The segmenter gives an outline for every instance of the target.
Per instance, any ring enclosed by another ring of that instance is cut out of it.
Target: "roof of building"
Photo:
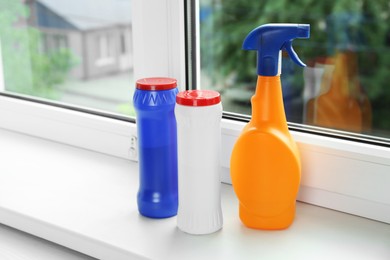
[[[59,16],[60,16],[79,30],[87,30],[105,27],[120,24],[131,24],[131,0],[68,0],[64,1],[56,0],[36,0],[41,4]]]

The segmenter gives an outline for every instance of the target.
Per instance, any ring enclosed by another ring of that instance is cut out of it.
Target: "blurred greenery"
[[[64,81],[69,71],[77,62],[76,58],[69,49],[64,48],[47,52],[42,51],[41,33],[36,29],[27,25],[26,20],[29,16],[29,10],[27,6],[20,1],[6,0],[0,0],[0,34],[2,57],[4,81],[6,84],[6,90],[45,98],[58,99],[59,92],[55,86]]]
[[[120,104],[117,108],[117,111],[121,114],[127,115],[128,116],[135,117],[136,115],[135,108],[134,110],[133,104],[126,103],[122,103],[124,104]]]
[[[265,0],[261,1],[243,0],[200,0],[201,18],[201,62],[202,70],[210,78],[213,85],[219,85],[223,88],[233,88],[244,82],[250,82],[255,86],[256,74],[256,56],[254,52],[244,51],[241,48],[243,40],[250,31],[256,27],[268,23],[307,23],[311,25],[311,35],[309,40],[295,40],[293,44],[294,48],[304,62],[309,63],[319,57],[329,57],[340,51],[353,51],[357,56],[360,82],[371,102],[373,114],[373,128],[387,132],[387,136],[390,136],[390,89],[387,85],[390,80],[390,2],[386,0],[358,0],[321,1],[315,0]],[[295,68],[295,74],[291,80],[296,88],[303,89],[302,69]]]

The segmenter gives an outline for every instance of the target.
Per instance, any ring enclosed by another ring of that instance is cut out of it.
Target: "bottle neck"
[[[251,98],[252,108],[252,118],[251,123],[254,124],[265,124],[263,123],[271,124],[275,127],[285,130],[287,130],[287,123],[284,108],[282,90],[281,86],[280,75],[276,76],[258,76],[256,90],[255,95]]]

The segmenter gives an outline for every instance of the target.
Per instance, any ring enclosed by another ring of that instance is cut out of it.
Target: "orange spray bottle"
[[[256,91],[251,100],[252,106],[252,117],[250,121],[244,128],[233,148],[230,165],[232,182],[236,194],[239,200],[239,213],[241,221],[248,227],[257,229],[276,230],[289,227],[295,218],[295,204],[300,182],[301,166],[297,147],[288,130],[283,101],[280,77],[281,65],[281,51],[285,49],[293,61],[301,66],[306,66],[298,57],[292,47],[292,41],[296,38],[309,38],[310,26],[306,24],[267,24],[259,27],[250,32],[243,43],[243,50],[257,50],[257,71],[258,75]]]

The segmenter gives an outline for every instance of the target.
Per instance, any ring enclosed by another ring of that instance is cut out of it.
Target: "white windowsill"
[[[0,222],[75,250],[100,259],[257,259],[359,259],[390,259],[390,225],[298,202],[296,220],[288,230],[271,232],[253,230],[245,228],[239,221],[237,211],[237,201],[230,185],[222,184],[224,227],[220,232],[205,236],[193,236],[183,233],[176,228],[176,218],[154,220],[141,217],[138,213],[135,200],[138,184],[137,163],[118,158],[0,129]]]
[[[95,260],[95,258],[90,257],[75,251],[34,236],[18,230],[8,227],[4,225],[0,225],[0,259],[5,260],[76,260]]]

